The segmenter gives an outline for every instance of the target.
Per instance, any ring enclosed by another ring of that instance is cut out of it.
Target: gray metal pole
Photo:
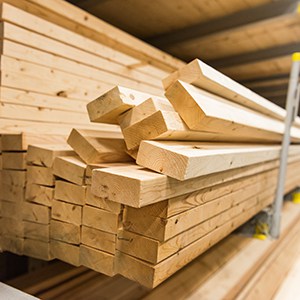
[[[275,200],[273,204],[273,208],[272,221],[270,233],[273,238],[279,238],[280,232],[281,212],[284,194],[285,181],[289,148],[290,142],[290,130],[296,114],[295,110],[297,106],[298,99],[298,86],[300,66],[300,53],[294,53],[292,58],[293,62],[291,70],[286,103],[286,110],[287,114],[285,120],[285,131],[283,136],[282,147],[280,157],[280,162],[278,179],[278,183],[276,192],[276,196]]]

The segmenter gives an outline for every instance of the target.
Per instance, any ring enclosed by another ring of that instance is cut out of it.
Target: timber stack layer
[[[9,232],[2,232],[1,249],[46,260],[57,258],[75,266],[84,266],[109,276],[120,274],[149,288],[157,286],[273,202],[277,184],[281,140],[284,130],[285,111],[196,59],[164,80],[165,96],[158,96],[126,87],[116,86],[89,103],[87,107],[90,120],[98,125],[102,130],[74,128],[67,138],[63,136],[36,135],[27,133],[2,135],[2,182],[5,192],[1,197],[1,222],[12,225]],[[285,192],[291,191],[299,185],[300,177],[300,128],[298,118],[291,131],[292,144],[289,151]]]

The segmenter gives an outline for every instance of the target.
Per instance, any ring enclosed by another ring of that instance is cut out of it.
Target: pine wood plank
[[[22,210],[21,212],[24,220],[37,223],[44,224],[49,224],[50,222],[50,213],[51,211],[49,207],[33,203],[28,202],[24,202],[22,205]]]
[[[107,252],[113,254],[115,254],[116,244],[116,234],[109,233],[104,231],[93,228],[84,225],[82,226],[81,237],[81,243],[90,247]]]
[[[56,157],[53,164],[53,174],[58,177],[79,185],[84,185],[85,183],[85,176],[86,164],[77,156],[59,156],[61,157]]]
[[[24,226],[24,237],[27,238],[44,242],[49,242],[50,236],[50,225],[48,224],[41,224],[24,220],[23,222]]]
[[[63,222],[56,220],[52,219],[50,222],[50,238],[56,240],[71,244],[78,245],[80,244],[81,240],[81,231],[80,226],[74,224]]]
[[[23,255],[24,239],[25,238],[18,237],[14,237],[3,235],[0,236],[0,240],[1,250],[4,251],[8,251],[18,255]]]
[[[54,240],[50,238],[50,248],[51,254],[53,257],[68,263],[75,266],[80,266],[80,258],[79,260],[80,251],[79,246],[73,245],[59,241]]]
[[[35,166],[29,166],[28,164],[27,169],[27,182],[30,184],[36,184],[48,186],[50,187],[55,185],[55,179],[52,168],[47,167]]]
[[[99,197],[107,197],[113,201],[135,207],[141,207],[158,202],[173,197],[179,196],[199,190],[199,188],[205,188],[228,181],[255,174],[273,168],[278,167],[278,161],[276,160],[259,164],[231,170],[223,172],[195,178],[185,181],[179,181],[161,174],[153,172],[139,166],[114,167],[103,169],[95,169],[93,172],[92,184],[91,189],[94,194]]]
[[[48,261],[53,259],[53,256],[51,255],[50,248],[50,243],[32,239],[27,238],[25,239],[24,240],[24,255],[38,259],[44,260]]]
[[[121,225],[121,215],[107,211],[95,207],[87,206],[87,205],[83,207],[82,214],[82,224],[93,228],[112,233],[117,233],[118,230]]]
[[[213,173],[220,172],[245,166],[275,159],[279,157],[280,146],[246,145],[236,144],[232,145],[228,144],[219,144],[195,142],[170,142],[142,141],[138,152],[137,163],[152,170],[166,175],[179,180],[185,180]]]
[[[14,202],[6,201],[2,199],[1,202],[1,217],[6,218],[11,218],[15,220],[20,222],[22,219],[22,211],[23,207],[22,203],[18,202]]]
[[[91,269],[109,276],[114,276],[115,274],[114,267],[114,263],[115,259],[114,255],[83,245],[80,245],[80,263],[84,266],[88,267]]]
[[[2,155],[2,167],[3,169],[20,170],[25,170],[26,168],[26,153],[21,153],[23,152],[18,153],[10,152],[3,152]]]
[[[75,153],[69,145],[65,144],[55,144],[43,145],[36,144],[32,145],[29,145],[28,148],[27,155],[26,159],[28,164],[46,167],[52,167],[53,165],[54,159],[58,156],[71,156],[75,155]]]
[[[235,135],[255,137],[256,134],[259,137],[273,138],[279,142],[281,136],[284,132],[284,126],[283,122],[246,108],[238,104],[232,103],[225,99],[199,89],[181,81],[177,81],[170,86],[166,92],[167,97],[186,123],[190,129],[216,132]],[[293,128],[291,134],[292,138],[296,140],[299,138],[299,128]]]
[[[54,199],[52,205],[51,214],[51,218],[57,220],[73,224],[78,226],[81,225],[82,221],[82,208],[81,206],[63,202]]]
[[[54,198],[54,189],[53,187],[49,187],[33,183],[32,184],[28,183],[26,186],[25,193],[25,199],[30,202],[32,202],[46,206],[51,207],[52,205],[52,201]]]
[[[25,191],[24,187],[16,186],[12,186],[2,182],[1,187],[1,199],[16,203],[20,203],[25,200]]]
[[[118,124],[118,118],[120,115],[136,105],[137,105],[150,98],[152,95],[140,92],[127,88],[119,86],[115,87],[88,104],[87,108],[91,122],[107,123],[112,124]]]
[[[12,186],[21,187],[25,187],[26,183],[26,171],[22,170],[1,170],[2,177],[1,175],[2,184],[3,183]]]
[[[101,131],[83,130],[73,129],[67,141],[68,143],[75,151],[84,162],[88,164],[94,164],[106,162],[123,162],[130,161],[133,159],[125,153],[126,148],[121,132],[114,132],[116,133]]]
[[[25,234],[26,229],[25,228],[25,223],[20,220],[16,221],[16,219],[11,217],[2,217],[0,220],[1,227],[1,231],[0,233],[9,236],[14,237],[14,236],[23,238]]]
[[[81,186],[65,181],[59,180],[55,180],[55,185],[54,198],[58,200],[61,200],[65,202],[82,206],[85,205],[86,193],[86,186]]]

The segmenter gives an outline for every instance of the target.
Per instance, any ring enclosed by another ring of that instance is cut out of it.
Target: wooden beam
[[[56,240],[71,244],[78,245],[80,244],[81,240],[81,227],[78,225],[73,224],[51,219],[50,224],[50,238]]]
[[[163,34],[146,40],[147,42],[156,46],[159,48],[167,48],[171,46],[191,40],[201,37],[207,36],[216,32],[225,32],[232,29],[260,21],[277,17],[285,14],[294,13],[297,9],[298,1],[294,0],[285,0],[274,3],[269,3],[231,14],[203,23],[201,23],[169,33]]]
[[[66,243],[59,241],[50,239],[50,244],[51,254],[52,254],[54,258],[58,258],[59,259],[75,266],[80,266],[80,250],[79,246]]]
[[[71,204],[56,200],[53,200],[51,212],[51,218],[57,220],[69,223],[80,226],[82,222],[82,207],[78,205]]]

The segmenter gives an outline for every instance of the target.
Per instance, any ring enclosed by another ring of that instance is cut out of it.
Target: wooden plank
[[[115,87],[88,104],[87,108],[91,122],[107,123],[112,124],[118,124],[118,118],[120,115],[136,105],[137,105],[150,98],[154,96],[152,95],[140,92],[120,86]]]
[[[133,159],[125,153],[126,147],[121,133],[117,132],[115,133],[102,131],[84,130],[73,129],[68,139],[68,143],[75,151],[84,162],[88,164],[94,164],[106,162],[125,162]]]
[[[1,170],[2,177],[1,175],[2,184],[3,183],[12,186],[25,187],[26,183],[26,171],[16,170]]]
[[[52,168],[47,167],[35,166],[27,166],[27,182],[31,184],[36,184],[48,186],[54,186],[55,182],[55,177],[54,177]]]
[[[87,206],[87,205],[83,207],[82,214],[82,224],[93,228],[112,233],[117,233],[118,230],[121,225],[121,214],[118,214],[110,212],[95,207]]]
[[[80,226],[73,224],[59,221],[51,219],[50,224],[50,238],[56,240],[71,244],[79,245],[81,241],[81,235]]]
[[[225,211],[245,200],[257,196],[257,200],[263,194],[263,190],[268,188],[272,189],[276,183],[276,173],[269,178],[243,188],[226,195],[220,197],[216,199],[195,207],[186,211],[180,213],[168,218],[163,218],[147,215],[131,208],[127,209],[124,220],[124,229],[141,234],[161,241],[165,241],[180,233]],[[195,198],[198,197],[196,193]]]
[[[91,187],[89,186],[87,186],[86,195],[86,204],[90,206],[92,206],[108,211],[116,213],[120,213],[121,209],[121,204],[109,200],[105,198],[101,198],[94,195],[91,191]]]
[[[26,186],[25,193],[25,197],[27,201],[32,202],[46,206],[51,207],[52,205],[52,201],[54,198],[54,189],[53,187],[49,187],[37,184],[32,184],[28,183]]]
[[[1,234],[2,234],[13,237],[15,236],[18,237],[24,237],[25,229],[25,223],[20,220],[16,221],[16,219],[15,218],[7,217],[3,217],[0,219],[1,229]]]
[[[3,152],[2,155],[2,167],[3,169],[20,170],[25,170],[26,168],[26,153],[21,153],[23,152],[18,153],[10,152]]]
[[[20,222],[22,219],[22,211],[23,207],[22,203],[16,202],[11,202],[3,200],[1,200],[1,217],[6,218],[11,218]]]
[[[140,146],[137,159],[138,164],[155,171],[179,180],[185,180],[210,174],[224,171],[275,159],[279,158],[280,146],[265,146],[259,145],[255,146],[251,145],[247,146],[239,144],[232,145],[228,144],[219,144],[195,142],[165,142],[143,141]]]
[[[50,248],[50,243],[32,239],[27,238],[25,239],[24,240],[24,255],[38,259],[44,260],[48,261],[53,259],[53,256],[51,255]]]
[[[26,133],[14,133],[12,134],[3,134],[2,137],[2,151],[24,151],[28,149],[29,144],[50,143],[60,143],[65,142],[65,137],[62,135],[52,135],[48,134]]]
[[[25,191],[24,187],[16,186],[12,186],[5,183],[2,183],[1,186],[1,199],[9,201],[16,203],[20,203],[25,200]]]
[[[24,237],[27,238],[44,242],[49,242],[50,237],[49,232],[50,234],[50,225],[48,224],[41,224],[24,220],[23,222],[24,226]]]
[[[18,237],[14,237],[3,235],[1,235],[0,238],[1,249],[2,251],[6,251],[19,255],[23,255],[24,238]]]
[[[197,130],[210,131],[234,135],[255,137],[256,134],[259,137],[273,138],[278,141],[284,132],[284,124],[278,120],[271,118],[260,113],[256,113],[251,110],[214,95],[201,90],[189,84],[177,80],[174,84],[169,87],[166,93],[167,97],[183,119],[190,129]],[[299,129],[293,128],[291,135],[297,140],[299,137]],[[186,101],[181,101],[183,97]]]
[[[28,164],[46,167],[52,167],[53,165],[54,159],[58,156],[71,156],[75,155],[75,153],[69,145],[65,144],[58,144],[40,145],[37,144],[33,145],[29,145],[28,148],[27,155],[26,159]]]
[[[42,224],[49,224],[50,222],[50,211],[51,211],[49,207],[33,203],[28,202],[24,202],[22,206],[22,211],[19,213],[22,213],[23,219],[23,220],[37,223]]]
[[[51,214],[51,218],[57,220],[73,224],[78,226],[81,225],[82,221],[82,207],[78,205],[71,204],[56,200],[53,200]]]
[[[257,205],[245,212],[232,219],[228,222],[218,228],[218,229],[194,242],[188,247],[182,249],[175,254],[166,259],[159,264],[154,266],[120,252],[116,252],[116,271],[129,279],[136,280],[141,284],[147,287],[152,288],[156,286],[166,279],[189,262],[226,236],[236,228],[254,215],[263,208],[270,204],[273,200],[273,196],[265,199]]]
[[[76,184],[80,185],[84,185],[85,183],[85,176],[86,164],[77,156],[59,156],[61,157],[56,157],[53,164],[53,174],[56,176]]]
[[[81,186],[68,182],[60,180],[56,180],[55,183],[55,190],[54,195],[55,199],[64,201],[72,204],[81,205],[81,206],[85,205],[86,193],[86,186]]]
[[[113,254],[115,254],[116,244],[116,234],[114,234],[110,233],[83,225],[82,227],[81,236],[81,243],[90,247],[107,252]]]
[[[49,4],[35,0],[30,2],[34,4],[25,6],[24,4],[14,1],[10,1],[8,2],[31,13],[37,14],[41,9],[47,12],[44,18],[59,25],[81,34],[120,51],[143,61],[151,61],[151,63],[157,67],[167,71],[173,70],[182,65],[182,62],[177,60],[170,56],[163,53],[159,50],[154,48],[127,34],[97,18],[67,3],[62,3],[55,0]],[[68,10],[68,14],[64,13]]]
[[[285,117],[286,113],[283,109],[267,100],[219,72],[201,61],[196,59],[178,71],[172,74],[163,81],[165,89],[169,88],[176,80],[181,80],[213,93],[237,103],[245,106],[269,116],[283,120]]]
[[[79,246],[73,245],[66,243],[50,239],[50,248],[51,254],[53,257],[68,263],[75,266],[80,266],[80,258],[79,260],[80,251]]]
[[[268,162],[227,171],[213,174],[184,181],[179,181],[158,173],[153,172],[138,166],[116,167],[101,169],[94,169],[91,189],[94,194],[99,197],[107,197],[113,201],[135,207],[141,207],[158,202],[173,197],[179,196],[212,186],[232,180],[259,173],[279,166],[278,160]]]
[[[115,258],[114,255],[83,245],[80,245],[80,263],[85,266],[96,271],[104,274],[109,276],[113,276],[115,275],[114,266],[114,262]]]

